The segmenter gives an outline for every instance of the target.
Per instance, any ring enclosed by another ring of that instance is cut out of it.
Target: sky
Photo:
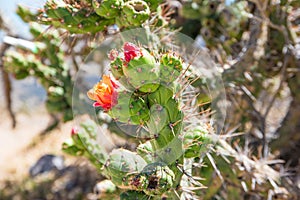
[[[28,25],[24,24],[22,21],[15,13],[18,4],[19,4],[23,5],[33,10],[35,10],[39,8],[42,8],[44,3],[47,0],[0,0],[0,12],[6,23],[11,29],[16,34],[26,38],[30,38],[29,30]],[[2,41],[3,37],[3,33],[0,33],[0,42]]]
[[[44,90],[37,81],[37,80],[32,77],[29,77],[23,80],[17,80],[11,79],[13,87],[12,93],[13,103],[14,110],[18,110],[25,107],[24,106],[28,107],[31,105],[38,105],[45,100],[46,94]],[[17,4],[20,3],[25,6],[29,8],[34,10],[42,7],[45,1],[46,0],[0,0],[0,9],[1,15],[4,19],[9,28],[14,31],[14,33],[23,38],[31,38],[28,25],[22,22],[22,21],[15,12],[17,7]],[[2,91],[3,86],[2,84],[1,73],[0,75],[0,105],[3,105],[4,97]],[[0,31],[0,44],[6,34]]]

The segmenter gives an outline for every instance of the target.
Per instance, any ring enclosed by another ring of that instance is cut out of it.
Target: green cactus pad
[[[95,10],[95,11],[98,15],[107,19],[112,19],[118,16],[119,15],[124,2],[122,1],[124,0],[92,0],[92,4]]]
[[[118,80],[124,76],[123,69],[122,70],[123,64],[123,60],[122,62],[121,58],[117,57],[114,61],[112,61],[110,65],[112,67],[110,68],[112,73],[116,80]]]
[[[106,175],[108,175],[111,179],[114,184],[121,188],[133,188],[130,185],[131,178],[134,174],[138,174],[146,165],[147,164],[145,160],[140,156],[135,153],[132,152],[124,149],[115,149],[110,153],[108,158],[105,164],[105,169]]]
[[[145,93],[150,92],[154,92],[159,86],[159,80],[158,69],[154,58],[148,51],[144,50],[142,50],[142,56],[134,58],[126,65],[123,65],[123,71],[128,80],[129,83],[134,87],[140,91]]]
[[[114,106],[109,112],[112,118],[119,122],[133,124],[135,125],[142,124],[149,119],[149,110],[147,106],[145,101],[140,97],[138,97],[131,93],[127,91],[121,91],[118,96],[119,96],[117,105]]]
[[[77,33],[81,34],[88,33],[94,33],[105,30],[108,25],[114,24],[114,19],[107,19],[102,17],[91,11],[91,8],[82,6],[79,8],[61,1],[53,0],[49,0],[45,5],[45,17],[41,18],[40,22],[48,25],[52,25],[58,28],[62,28],[67,30],[71,33]]]
[[[97,129],[97,125],[92,121],[86,121],[81,124],[81,129],[77,132],[72,134],[72,138],[63,143],[63,151],[71,155],[80,155],[84,156],[90,160],[98,169],[102,169],[101,168],[107,159],[107,155],[105,151],[97,144],[96,139]]]
[[[158,89],[155,91],[149,94],[148,97],[149,105],[151,106],[157,104],[161,105],[165,105],[168,101],[169,99],[173,97],[173,93],[172,89],[163,85],[160,85]]]
[[[151,145],[150,141],[146,141],[148,142],[142,143],[138,146],[136,150],[139,155],[143,157],[146,162],[149,163],[154,162],[154,160],[155,160],[153,155],[154,151],[152,147],[152,143]]]

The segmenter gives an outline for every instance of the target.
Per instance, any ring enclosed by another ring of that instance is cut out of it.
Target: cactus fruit
[[[107,19],[111,19],[115,18],[119,15],[124,2],[122,1],[124,0],[92,0],[92,4],[95,10],[95,11],[98,15]]]
[[[122,8],[121,15],[122,19],[119,20],[119,23],[121,20],[121,28],[123,25],[130,26],[139,26],[143,24],[150,16],[150,11],[149,7],[147,3],[141,0],[131,0],[126,2]]]

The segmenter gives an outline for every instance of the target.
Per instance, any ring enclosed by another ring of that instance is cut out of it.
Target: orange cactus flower
[[[111,79],[109,76],[105,75],[103,75],[102,80],[95,84],[94,87],[87,92],[87,96],[92,100],[97,101],[92,105],[95,107],[101,107],[106,111],[110,110],[113,106],[117,104],[117,96],[118,94],[116,90],[118,87]]]

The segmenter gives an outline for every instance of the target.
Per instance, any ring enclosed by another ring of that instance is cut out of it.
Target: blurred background
[[[300,177],[300,48],[300,3],[296,0],[266,0],[262,1],[252,0],[247,1],[221,0],[210,1],[204,0],[190,0],[172,1],[162,1],[159,9],[152,16],[156,21],[153,27],[162,27],[184,33],[195,40],[195,45],[204,48],[208,51],[222,73],[227,96],[227,117],[222,134],[243,133],[240,137],[228,138],[228,143],[242,155],[246,156],[258,165],[270,165],[283,178],[275,188],[272,183],[262,184],[260,190],[246,190],[235,183],[257,178],[254,172],[228,178],[233,190],[219,186],[217,191],[212,191],[203,199],[300,199]],[[71,157],[61,151],[62,143],[69,137],[73,124],[72,105],[71,101],[74,78],[79,66],[83,64],[85,56],[108,36],[126,28],[112,25],[105,29],[94,30],[79,26],[69,27],[66,21],[51,21],[47,16],[45,1],[37,0],[8,1],[0,0],[0,110],[0,199],[98,199],[96,184],[103,179],[85,158]],[[76,1],[64,1],[80,10],[82,5]],[[221,166],[220,171],[226,175],[225,167],[223,172]],[[232,191],[238,191],[234,195]]]

